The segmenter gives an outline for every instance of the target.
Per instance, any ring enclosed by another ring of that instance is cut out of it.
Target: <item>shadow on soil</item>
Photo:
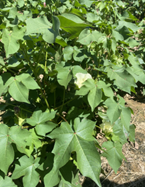
[[[110,181],[107,179],[106,180],[102,179],[101,180],[102,187],[145,187],[145,177],[134,181],[122,184],[118,184],[114,182]],[[82,187],[99,187],[90,179],[88,178],[87,177],[82,185]]]

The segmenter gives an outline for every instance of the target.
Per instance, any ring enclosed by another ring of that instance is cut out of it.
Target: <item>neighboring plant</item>
[[[143,48],[138,52],[134,49],[145,43],[135,37],[141,37],[139,30],[144,28],[144,22],[136,18],[130,10],[126,9],[127,4],[123,1],[103,0],[99,1],[89,0],[46,0],[46,2],[42,0],[0,0],[0,71],[0,95],[4,99],[0,106],[1,113],[0,136],[0,185],[12,187],[17,186],[31,187],[42,186],[48,187],[61,186],[75,187],[80,186],[78,176],[78,172],[90,178],[100,187],[101,156],[106,157],[111,167],[116,173],[125,157],[122,153],[122,146],[129,141],[135,142],[135,124],[130,124],[132,109],[125,106],[125,101],[122,96],[125,93],[136,93],[137,81],[145,85],[144,59],[144,53]],[[106,142],[101,146],[96,139],[98,132],[106,137]]]

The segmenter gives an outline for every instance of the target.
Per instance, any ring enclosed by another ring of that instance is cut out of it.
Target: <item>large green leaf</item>
[[[60,168],[67,163],[70,157],[72,151],[75,151],[77,155],[77,163],[80,170],[83,175],[89,177],[93,180],[100,186],[101,186],[99,179],[99,175],[101,167],[100,162],[100,158],[94,143],[92,135],[91,136],[94,126],[95,126],[95,122],[86,119],[82,119],[81,123],[79,118],[76,118],[74,122],[74,132],[71,127],[68,123],[64,122],[62,123],[60,127],[54,130],[49,136],[51,138],[56,140],[53,152],[55,154],[54,161],[54,165],[52,170],[46,175],[44,179],[45,185],[50,187],[56,185],[59,181],[59,176],[58,169]]]
[[[71,80],[72,79],[72,75],[70,69],[70,67],[66,67],[58,69],[57,79],[60,85],[64,86],[65,88],[66,89],[68,85],[68,84]]]
[[[18,101],[23,102],[29,103],[28,97],[29,95],[29,89],[33,90],[34,89],[39,89],[39,87],[35,80],[28,74],[24,73],[24,74],[19,75],[15,77],[11,77],[6,81],[5,85],[3,85],[1,90],[0,93],[0,94],[4,92],[8,89],[8,90],[10,94],[14,99]]]
[[[129,22],[123,21],[119,21],[119,24],[115,30],[117,30],[117,31],[121,29],[122,27],[126,27],[130,29],[135,32],[140,29],[136,24]]]
[[[93,2],[93,0],[80,0],[80,3],[84,5],[86,5],[86,7],[90,7]]]
[[[27,153],[26,152],[25,150],[26,146],[30,146],[32,142],[32,139],[31,132],[30,132],[26,129],[22,129],[21,126],[14,126],[10,128],[9,133],[9,137],[11,140],[11,142],[16,144],[18,150],[23,153]]]
[[[127,143],[128,133],[121,122],[121,121],[119,118],[115,123],[113,127],[113,132],[115,135],[116,136],[117,136],[119,141],[123,144]]]
[[[1,151],[0,158],[0,169],[6,174],[11,163],[13,162],[14,158],[14,152],[13,148],[11,144],[12,143],[16,144],[17,147],[20,152],[24,153],[25,151],[25,147],[29,145],[30,145],[31,139],[31,133],[27,131],[29,130],[23,129],[22,130],[20,126],[14,126],[9,129],[9,127],[4,124],[0,124],[0,153]]]
[[[11,163],[13,162],[14,158],[14,152],[13,148],[11,144],[11,141],[9,137],[9,130],[8,126],[4,125],[5,124],[0,124],[0,130],[1,128],[0,133],[0,154],[1,152],[0,157],[0,168],[6,175],[8,170],[8,169]]]
[[[110,87],[111,84],[107,84],[103,81],[99,81],[97,82],[97,86],[99,89],[103,89],[104,94],[108,97],[112,98],[113,100],[114,95],[113,91]]]
[[[11,84],[8,90],[11,96],[16,100],[22,102],[30,103],[28,99],[29,90],[27,89],[25,85],[20,82],[18,82],[15,78],[12,84]]]
[[[66,60],[67,61],[72,59],[73,49],[74,48],[70,46],[66,46],[68,47],[65,47],[63,51],[65,61]]]
[[[30,186],[31,187],[36,187],[39,181],[39,175],[36,171],[36,169],[39,165],[39,161],[40,159],[38,156],[35,160],[32,156],[29,158],[25,155],[19,159],[20,165],[16,165],[15,169],[12,175],[12,179],[16,179],[22,177],[23,177],[23,183],[24,187]]]
[[[112,167],[115,172],[116,173],[119,168],[120,167],[122,163],[122,159],[124,159],[125,158],[123,154],[122,153],[122,145],[118,142],[114,143],[110,141],[106,142],[104,142],[102,146],[102,147],[106,148],[106,151],[101,155],[105,157],[106,157],[108,161],[110,166]]]
[[[130,108],[123,108],[121,114],[121,121],[124,126],[125,127],[128,132],[129,130],[130,123],[131,117],[131,112]]]
[[[133,123],[131,126],[130,124],[130,129],[129,140],[133,142],[135,142],[135,129],[136,127]]]
[[[91,110],[94,111],[95,107],[96,107],[100,104],[102,97],[102,90],[100,89],[97,88],[99,87],[93,87],[95,88],[91,89],[88,95],[88,101],[91,107]]]
[[[35,126],[36,131],[38,135],[45,136],[45,134],[53,130],[53,129],[58,125],[50,121],[51,120],[55,117],[56,111],[47,112],[49,111],[42,112],[41,110],[37,110],[39,111],[35,111],[31,117],[26,119],[26,122],[32,126]]]
[[[110,121],[112,124],[119,118],[121,111],[119,107],[119,103],[117,103],[113,100],[109,98],[104,102],[107,107],[108,107],[107,112],[108,118],[109,116]]]
[[[6,50],[6,54],[7,58],[10,54],[13,54],[19,50],[20,45],[18,41],[19,40],[23,40],[23,38],[25,31],[25,27],[20,28],[20,30],[16,25],[13,29],[13,31],[9,31],[8,29],[4,29],[3,31],[2,40],[3,45],[4,43],[5,52]]]
[[[108,68],[107,70],[108,76],[110,79],[111,80],[115,80],[114,83],[114,84],[120,88],[120,89],[125,91],[129,93],[130,93],[132,85],[133,87],[137,87],[136,86],[133,76],[131,75],[125,70],[122,72],[118,72],[118,70],[116,70]]]
[[[50,43],[54,43],[57,36],[58,34],[59,36],[59,26],[60,24],[58,18],[54,16],[53,19],[53,26],[47,19],[47,17],[43,16],[45,17],[31,18],[27,19],[26,22],[27,26],[27,30],[26,34],[29,35],[33,34],[34,33],[39,33],[43,35],[43,39],[47,42]]]
[[[84,29],[80,34],[78,40],[76,41],[84,45],[87,45],[94,41],[98,42],[99,39],[101,42],[101,37],[105,35],[101,33],[95,30],[96,31],[90,31],[90,29]]]
[[[7,176],[6,175],[4,180],[0,175],[0,187],[17,187],[10,177]]]
[[[32,89],[30,90],[39,89],[40,88],[37,83],[29,74],[25,73],[24,73],[20,75],[15,77],[17,81],[21,82],[25,85],[27,89]]]
[[[74,21],[71,20],[66,18],[67,17],[65,17],[61,15],[59,16],[58,17],[60,21],[60,25],[61,29],[62,29],[67,32],[71,34],[70,39],[74,39],[74,38],[78,37],[78,36],[83,29],[85,29],[85,28],[90,26],[90,24],[83,23],[79,23],[75,22],[75,18],[74,17]],[[73,16],[75,17],[75,15]]]

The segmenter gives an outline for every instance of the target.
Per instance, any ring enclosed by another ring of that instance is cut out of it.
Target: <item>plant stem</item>
[[[64,106],[72,101],[78,97],[80,96],[75,96],[74,98],[59,106],[59,107],[54,108],[54,110],[58,109],[58,108],[62,107],[62,105]]]
[[[33,72],[37,82],[40,88],[41,94],[43,98],[44,99],[48,109],[50,109],[49,103],[48,102],[43,92],[41,85],[37,76],[35,72],[35,69],[34,69],[32,64],[27,54],[27,52],[25,52],[26,56],[26,57]]]
[[[27,112],[31,113],[33,112],[26,109],[20,107],[20,109]],[[16,107],[16,105],[10,104],[6,102],[4,103],[7,104],[11,106]]]
[[[59,116],[66,122],[69,124],[68,122],[64,117],[59,114],[56,114]]]
[[[46,50],[45,62],[45,70],[44,70],[46,74],[47,62],[48,52]]]
[[[56,88],[54,91],[54,109],[56,105]]]
[[[59,113],[61,114],[64,104],[65,96],[65,89],[64,87],[63,98],[63,102],[61,106],[60,112]]]

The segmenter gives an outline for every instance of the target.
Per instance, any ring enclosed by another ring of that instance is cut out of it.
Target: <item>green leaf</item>
[[[25,2],[22,0],[18,0],[18,4],[20,8],[24,6]]]
[[[112,39],[111,42],[111,47],[113,52],[115,53],[117,44],[115,39]]]
[[[99,31],[91,31],[88,29],[84,29],[80,34],[78,40],[76,41],[84,45],[87,45],[94,41],[98,42],[99,38],[103,36],[103,34],[98,32]]]
[[[3,74],[4,78],[4,79],[6,79],[4,82],[1,78],[1,84],[0,95],[5,93],[8,89],[9,86],[13,83],[14,79],[15,78],[11,77],[9,73]],[[4,86],[3,83],[5,82],[6,82]],[[2,76],[2,78],[3,78],[3,77]]]
[[[121,122],[122,121],[118,119],[115,123],[113,127],[113,131],[114,135],[118,137],[118,141],[123,144],[127,143],[128,133],[126,130],[125,128],[124,130],[124,127]]]
[[[6,175],[4,180],[0,175],[0,187],[17,187],[10,177],[7,176]]]
[[[84,119],[80,122],[79,118],[76,118],[74,122],[74,132],[71,127],[68,123],[64,122],[62,123],[60,127],[51,132],[48,137],[49,137],[56,140],[54,148],[52,152],[55,154],[54,161],[54,165],[52,170],[45,176],[44,181],[45,185],[51,187],[56,185],[59,181],[59,176],[58,169],[65,165],[68,161],[70,157],[72,151],[75,151],[77,155],[77,162],[80,170],[83,175],[89,177],[93,180],[100,186],[101,186],[99,179],[99,175],[101,167],[101,164],[99,154],[96,149],[91,132],[92,132],[95,125],[95,122],[89,121],[91,120]]]
[[[15,169],[12,175],[12,179],[16,179],[22,177],[23,177],[23,183],[24,187],[30,186],[31,187],[36,187],[39,181],[39,175],[36,171],[36,169],[39,165],[39,160],[41,159],[37,157],[35,160],[32,156],[29,158],[25,155],[19,159],[20,165],[16,165]]]
[[[4,60],[3,57],[0,56],[0,65],[5,66]]]
[[[123,28],[124,27],[125,28],[126,27],[130,29],[134,32],[135,32],[140,29],[136,24],[129,22],[123,21],[119,21],[119,25],[117,26],[116,30],[119,30]]]
[[[110,80],[114,80],[112,79],[116,80],[114,82],[114,84],[120,88],[120,89],[125,91],[129,93],[130,93],[131,87],[133,87],[131,86],[136,87],[136,85],[134,81],[134,78],[125,70],[122,72],[118,72],[118,70],[115,70],[108,68],[107,73],[108,71],[108,78],[109,76]]]
[[[66,47],[67,45],[67,44],[64,39],[60,36],[57,36],[56,41],[55,39],[55,43],[59,44],[63,47]]]
[[[135,142],[135,130],[136,126],[133,124],[131,125],[130,126],[130,130],[129,139],[131,142]]]
[[[34,33],[39,33],[43,35],[43,39],[47,42],[50,43],[54,43],[56,38],[59,33],[59,23],[60,25],[58,18],[54,16],[53,19],[53,26],[47,19],[47,17],[43,16],[45,17],[31,18],[27,19],[26,22],[27,26],[27,30],[26,34],[29,35],[33,34]]]
[[[53,129],[58,125],[50,121],[51,120],[55,117],[56,111],[46,112],[48,111],[43,112],[40,110],[37,111],[35,111],[31,117],[26,119],[26,122],[32,126],[35,126],[36,131],[38,135],[45,136],[45,134],[53,130]]]
[[[11,84],[8,90],[11,96],[16,100],[22,102],[30,103],[28,99],[29,90],[27,89],[25,85],[20,82],[18,82],[15,78],[12,84]]]
[[[78,37],[78,36],[82,30],[91,25],[84,23],[76,23],[74,18],[74,21],[73,21],[69,19],[68,19],[61,15],[62,16],[58,16],[58,17],[60,21],[60,28],[67,32],[71,34],[70,39],[74,39],[74,38]]]
[[[100,89],[97,88],[99,87],[93,87],[95,88],[91,89],[88,95],[88,101],[91,107],[92,111],[93,112],[95,108],[96,107],[100,104],[102,97],[102,90]]]
[[[68,46],[64,48],[63,52],[65,61],[71,60],[72,58],[73,51],[73,47],[69,46]]]
[[[131,118],[131,112],[130,108],[123,108],[121,114],[121,121],[127,131],[129,131],[130,122]]]
[[[54,33],[54,38],[56,38],[59,34],[60,23],[59,19],[55,16],[52,16],[52,20],[53,24],[52,28]]]
[[[9,130],[8,126],[4,125],[5,124],[0,124],[0,130],[1,128],[0,133],[0,154],[1,152],[0,157],[0,168],[5,174],[6,176],[9,167],[12,162],[13,162],[14,158],[14,152],[13,148],[11,144],[11,141],[9,137]]]
[[[63,67],[65,68],[61,68],[58,70],[57,79],[59,84],[65,87],[65,90],[67,88],[68,84],[71,80],[72,79],[72,75],[70,69],[70,67]]]
[[[29,74],[24,74],[26,73],[22,74],[18,76],[14,77],[10,77],[6,82],[4,86],[3,85],[1,91],[0,89],[0,94],[1,94],[8,90],[10,94],[15,100],[23,102],[29,103],[28,97],[29,95],[29,90],[27,89],[33,89],[31,90],[38,89],[40,88],[36,82],[34,80]]]
[[[21,82],[27,87],[25,88],[33,90],[36,89],[40,89],[40,88],[36,82],[29,74],[25,73],[24,73],[20,75],[15,77],[17,81]]]
[[[72,67],[73,76],[74,76],[78,73],[82,73],[87,74],[87,71],[85,70],[81,67],[77,65],[76,65]]]
[[[64,13],[60,15],[76,23],[83,23],[85,22],[76,15],[71,13]]]
[[[88,92],[96,87],[95,83],[93,79],[88,79],[84,82],[83,83],[82,87],[78,90],[77,89],[75,95],[86,95]]]
[[[34,129],[30,129],[29,132],[31,132],[32,138],[32,143],[37,149],[42,146],[42,144],[39,138],[40,138],[36,133]]]
[[[110,141],[106,141],[108,142],[104,142],[102,146],[102,147],[106,148],[106,151],[101,155],[105,157],[106,157],[108,161],[110,166],[112,167],[116,174],[118,170],[122,163],[122,159],[124,159],[125,158],[123,154],[122,153],[122,145],[118,142],[114,143]]]
[[[14,126],[9,129],[9,127],[4,124],[0,124],[1,128],[0,135],[0,152],[1,150],[0,159],[0,169],[6,174],[11,163],[13,162],[14,158],[14,152],[13,148],[11,144],[13,143],[16,144],[17,147],[20,152],[25,153],[25,147],[29,145],[30,145],[31,141],[31,134],[28,130],[24,129],[23,128],[22,130],[20,126]]]
[[[80,3],[86,6],[86,7],[90,7],[93,2],[93,0],[80,0]]]
[[[139,45],[139,43],[135,40],[131,38],[129,38],[126,40],[125,41],[129,46],[130,47],[132,48]]]
[[[103,89],[104,94],[108,97],[112,98],[113,100],[114,94],[111,88],[110,87],[111,84],[106,84],[106,83],[102,81],[99,81],[98,80],[97,85],[99,89]]]
[[[117,31],[113,30],[112,32],[112,36],[117,40],[115,41],[119,41],[120,39],[120,41],[124,40],[124,37]]]
[[[107,114],[110,120],[110,121],[112,124],[119,118],[121,111],[119,108],[119,103],[117,103],[113,100],[110,98],[109,98],[103,103],[108,107],[107,112]]]
[[[15,53],[19,50],[20,46],[19,42],[17,41],[19,40],[23,40],[23,38],[25,31],[25,27],[20,28],[20,30],[16,25],[13,29],[13,31],[9,31],[8,29],[4,29],[3,32],[2,38],[2,42],[4,45],[4,46],[6,53],[6,57],[9,57],[10,54],[14,54]]]
[[[87,21],[91,22],[95,21],[99,21],[99,16],[97,14],[90,12],[86,14],[87,17]]]
[[[23,153],[27,153],[25,151],[26,146],[30,146],[31,144],[32,139],[31,132],[30,133],[27,129],[23,129],[19,126],[14,126],[12,127],[11,127],[9,131],[9,135],[11,140],[11,143],[15,143],[17,147],[18,150]]]

